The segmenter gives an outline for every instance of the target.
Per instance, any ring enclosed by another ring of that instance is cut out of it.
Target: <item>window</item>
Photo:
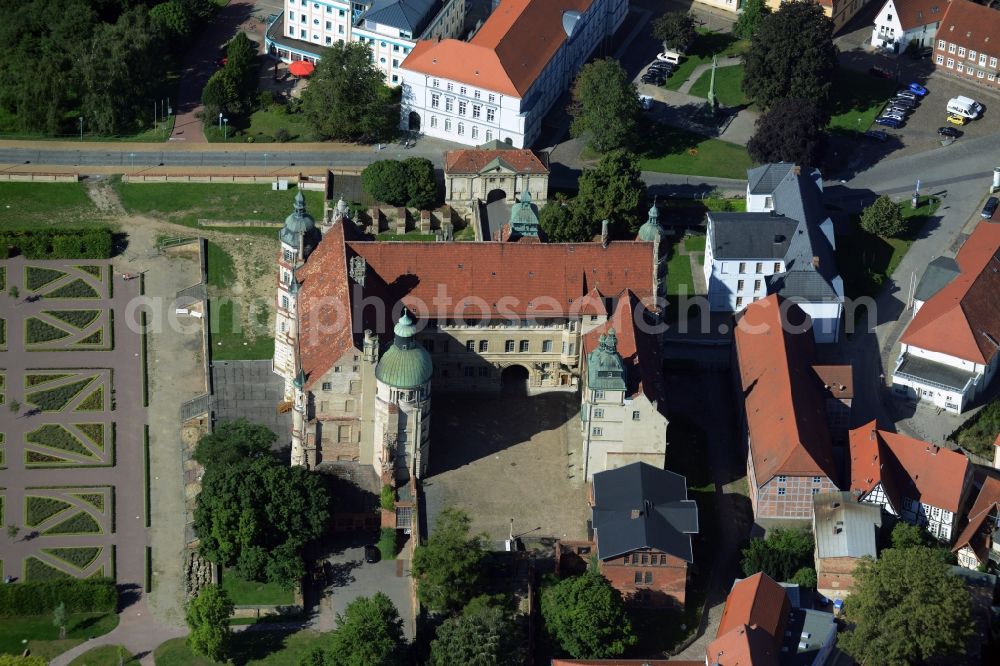
[[[604,399],[605,395],[603,390],[595,390],[594,393],[594,398],[595,400],[599,400]]]
[[[989,62],[989,67],[992,68],[996,68],[998,63],[998,61],[996,57],[990,57]]]
[[[445,100],[445,109],[448,113],[453,111],[453,98],[447,97]]]
[[[437,116],[431,116],[430,121],[430,125],[432,128],[436,128],[438,123],[438,121]]]
[[[973,50],[969,50],[968,55],[968,59],[972,60],[976,60],[977,58],[977,51]]]
[[[432,86],[435,88],[439,88],[440,86],[440,80],[438,79],[433,79],[432,82]]]
[[[306,39],[307,37],[307,33],[305,29],[300,29],[300,36],[302,39]]]
[[[515,344],[513,340],[505,340],[505,353],[513,353],[515,349]]]
[[[467,109],[467,102],[463,101],[459,101],[458,104],[458,113],[461,115],[466,115]]]
[[[594,410],[594,412],[593,417],[596,419],[600,419],[604,418],[604,410],[599,408]]]
[[[487,108],[486,113],[486,118],[487,122],[494,122],[495,120],[495,110],[490,108]]]
[[[956,44],[952,43],[948,45],[948,52],[953,55],[956,51]]]
[[[292,250],[285,249],[283,252],[283,257],[284,261],[288,262],[292,262],[295,258],[295,254]]]
[[[451,120],[446,118],[444,122],[444,130],[450,133],[452,125]]]
[[[635,421],[639,421],[641,416],[641,412],[639,411],[633,411],[632,414],[632,420]]]
[[[491,141],[493,138],[493,134],[492,130],[488,129],[487,129],[485,133],[485,138],[487,142]]]
[[[494,103],[496,98],[495,94],[489,94],[488,96],[488,100],[490,103]]]
[[[397,67],[399,66],[399,60],[394,58],[393,60],[392,58],[392,67],[396,68]]]
[[[479,368],[479,377],[489,377],[490,373],[490,369],[489,366],[483,366]]]
[[[938,43],[937,48],[942,49],[942,50],[946,48],[946,44],[945,40],[938,40]]]
[[[940,54],[936,56],[935,60],[936,64],[940,65],[944,63],[944,56]]]
[[[955,68],[957,72],[963,72],[964,70],[964,63],[960,62],[958,62]]]
[[[642,581],[642,572],[638,571],[636,571],[634,575],[634,582],[639,585]]]
[[[756,279],[754,283],[754,291],[756,292],[760,291],[762,282],[760,279]]]
[[[946,63],[946,67],[949,68],[953,68],[954,66],[954,59],[950,58],[948,58]]]
[[[594,427],[593,429],[592,427],[592,435],[595,436],[602,436],[603,433],[602,428],[598,427]]]
[[[812,478],[812,482],[815,484],[821,483],[821,477],[819,476],[815,476],[813,477]]]
[[[819,493],[821,489],[817,488],[812,488],[812,494],[815,495]]]
[[[569,346],[569,355],[571,355],[575,354],[575,343],[570,343]]]
[[[327,30],[331,30],[332,28],[332,22],[328,21],[326,21],[325,24],[325,29]]]
[[[958,55],[960,58],[965,57],[966,53],[966,48],[963,46],[958,48]]]
[[[563,340],[561,348],[561,352],[563,355],[567,354],[568,344],[564,341]]]
[[[746,272],[746,263],[744,262],[740,262],[738,268],[738,273],[742,274]]]
[[[465,131],[464,123],[460,122],[457,125],[457,133],[460,135],[464,135],[464,129]]]
[[[449,92],[453,91],[454,85],[453,87],[453,83],[449,82],[446,85],[446,87]]]
[[[283,295],[282,297],[281,295],[281,306],[284,310],[289,308],[289,301],[288,297]]]
[[[886,16],[886,20],[888,21],[892,21],[893,17],[893,15],[891,14],[887,14]]]
[[[430,339],[424,339],[423,344],[424,348],[430,353],[434,353],[434,340]]]
[[[328,36],[326,36],[325,39],[325,44],[328,45],[332,45],[332,37]]]
[[[464,376],[469,377],[474,377],[475,373],[475,368],[471,367],[465,367],[464,370]]]
[[[527,353],[529,350],[529,340],[521,340],[519,343],[519,351],[522,353]]]
[[[552,350],[552,340],[544,340],[542,343],[542,353],[550,353]]]
[[[393,50],[394,52],[398,52],[399,50],[399,46],[398,44],[394,44],[393,46]]]
[[[987,80],[992,82],[993,81],[994,81],[996,77],[995,73],[989,73],[987,76]]]
[[[778,483],[785,483],[786,481],[786,476],[784,475],[780,475],[777,477]]]
[[[473,104],[472,107],[472,118],[476,119],[480,118],[481,114],[481,105]]]
[[[345,26],[342,25],[338,26],[338,34],[344,34],[344,27]]]
[[[475,341],[473,340],[467,340],[466,343],[466,350],[469,351],[475,351]]]
[[[981,66],[986,66],[987,56],[984,52],[979,55],[979,63],[977,63]]]
[[[741,296],[736,298],[736,306],[735,304],[736,309],[738,309],[742,307],[743,301],[743,297]]]
[[[289,14],[289,19],[290,21],[294,21],[295,17],[295,13],[290,11]]]
[[[648,554],[642,552],[641,557],[641,564],[645,565],[649,563],[648,560]]]
[[[322,385],[322,390],[326,392],[328,392],[332,390],[332,383],[330,382],[323,382]]]
[[[785,496],[786,494],[786,488],[782,487],[779,487],[777,491],[777,495],[780,496]]]
[[[474,126],[471,129],[471,136],[473,139],[477,139],[479,134],[478,127]]]
[[[319,19],[313,19],[313,24],[315,25],[319,25],[320,23]]]
[[[743,290],[745,285],[745,281],[743,280],[738,280],[737,287],[737,291],[741,291]]]
[[[759,274],[763,272],[763,264],[759,262],[757,262],[755,268],[755,273]]]
[[[481,97],[481,91],[479,90],[475,90],[474,93],[474,98],[476,99],[480,99]]]
[[[644,575],[644,580],[645,584],[651,584],[653,581],[653,573],[650,571],[646,571]]]
[[[479,343],[479,353],[483,353],[488,351],[488,340],[480,340]]]

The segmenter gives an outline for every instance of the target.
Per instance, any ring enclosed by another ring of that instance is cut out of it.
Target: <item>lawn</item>
[[[993,457],[995,440],[1000,429],[1000,398],[995,398],[975,415],[950,435],[948,439],[971,452],[989,458]]]
[[[241,633],[235,644],[232,662],[249,666],[299,666],[304,656],[315,647],[324,646],[329,640],[327,635],[309,630],[304,630],[292,633],[282,630]],[[193,654],[187,646],[184,638],[176,638],[161,644],[154,652],[154,659],[156,666],[214,666],[218,663]]]
[[[0,184],[0,228],[5,230],[30,229],[42,227],[71,225],[77,227],[100,220],[101,214],[87,195],[84,186],[80,183],[33,183],[5,182]]]
[[[862,132],[867,131],[888,98],[899,87],[895,82],[870,75],[866,73],[840,67],[837,73],[831,91],[830,109],[831,119],[828,127],[833,131],[854,132]]]
[[[228,141],[236,143],[248,143],[251,136],[254,143],[266,143],[275,142],[277,133],[281,128],[288,132],[290,142],[311,142],[317,140],[303,113],[287,114],[282,111],[283,106],[276,104],[269,108],[256,111],[248,118],[234,118],[228,125]],[[226,131],[218,129],[217,123],[206,128],[205,134],[209,142],[223,142]]]
[[[118,177],[112,181],[127,212],[157,217],[198,229],[197,219],[226,220],[230,221],[253,220],[282,222],[292,211],[296,191],[272,191],[269,184],[249,185],[184,183],[124,183]],[[303,191],[309,213],[316,218],[322,217],[324,194],[316,191]],[[233,227],[218,230],[274,236],[276,229],[263,227],[247,228]]]
[[[679,240],[672,244],[667,269],[667,296],[683,295],[692,296],[695,291],[689,255],[679,253],[680,245],[683,241]]]
[[[753,165],[744,146],[715,139],[707,138],[701,135],[681,129],[658,125],[648,129],[645,135],[647,148],[644,154],[640,155],[640,166],[641,170],[722,178],[746,179],[746,170]]]
[[[206,265],[207,273],[207,285],[225,289],[235,283],[236,279],[235,265],[231,256],[215,243],[208,241],[206,245],[207,249]]]
[[[123,666],[137,666],[140,662],[122,646],[114,645],[107,645],[91,649],[76,658],[69,663],[69,666],[118,666],[120,657],[124,654]]]
[[[697,36],[685,57],[664,85],[668,90],[678,90],[689,77],[695,68],[703,64],[711,64],[712,56],[717,54],[720,58],[740,55],[745,52],[749,45],[747,41],[737,39],[732,33],[717,33],[704,28],[699,28]]]
[[[117,627],[119,618],[117,614],[86,613],[82,614],[68,614],[67,639],[58,641],[59,629],[53,625],[51,614],[42,615],[0,618],[0,654],[21,654],[25,647],[22,641],[27,640],[27,646],[32,655],[40,656],[48,660],[83,642],[89,638],[104,635]]]
[[[292,605],[294,601],[293,591],[273,583],[264,583],[244,580],[237,575],[235,571],[226,571],[222,578],[222,587],[228,593],[234,604],[239,605]]]
[[[432,242],[436,240],[435,234],[426,234],[414,232],[409,232],[405,234],[396,234],[388,232],[377,234],[376,238],[380,241],[397,241],[420,242]]]
[[[258,334],[252,339],[234,325],[233,301],[226,299],[213,299],[209,300],[211,355],[213,360],[259,360],[272,358],[274,353],[274,339],[267,334],[267,313],[264,309],[259,313],[261,317]]]
[[[77,121],[79,114],[74,112],[68,114],[65,122],[67,128],[71,126],[76,127],[76,131],[63,134],[52,135],[22,131],[17,128],[16,117],[6,111],[0,110],[0,138],[7,140],[24,140],[81,141]],[[158,143],[167,141],[173,130],[175,116],[171,116],[165,121],[161,121],[155,129],[138,130],[132,134],[107,136],[90,133],[85,124],[83,142],[136,142]]]
[[[728,107],[747,106],[748,101],[741,88],[744,68],[742,64],[717,68],[715,79],[715,90],[719,104]],[[711,77],[711,71],[707,70],[695,81],[690,90],[689,94],[707,99]]]
[[[870,234],[861,228],[857,217],[853,218],[857,225],[851,235],[838,236],[836,240],[836,251],[837,265],[844,280],[845,294],[849,299],[864,296],[875,296],[897,267],[924,226],[937,210],[941,200],[934,197],[923,196],[915,210],[907,200],[902,206],[902,212],[908,223],[908,229],[897,238],[884,238]]]

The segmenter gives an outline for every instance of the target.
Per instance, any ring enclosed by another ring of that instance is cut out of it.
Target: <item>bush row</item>
[[[29,259],[104,259],[112,257],[113,245],[113,232],[108,226],[95,228],[75,229],[62,228],[10,231],[0,231],[0,255],[10,257],[20,254]]]
[[[91,612],[116,612],[118,597],[114,580],[107,578],[92,578],[90,579],[73,579],[54,581],[25,582],[13,584],[0,585],[0,617],[6,617],[24,615],[41,615],[51,612],[61,603],[65,603],[67,611],[72,613]]]

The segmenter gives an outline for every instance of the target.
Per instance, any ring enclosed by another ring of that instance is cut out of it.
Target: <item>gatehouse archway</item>
[[[505,200],[507,199],[507,195],[505,191],[501,189],[497,188],[490,191],[487,195],[486,203],[489,204],[495,201]]]
[[[414,132],[420,132],[421,120],[420,115],[415,111],[410,111],[408,118],[408,130]]]
[[[519,365],[510,365],[502,370],[501,375],[501,388],[503,392],[511,394],[522,395],[526,394],[528,385],[529,372],[526,367]]]

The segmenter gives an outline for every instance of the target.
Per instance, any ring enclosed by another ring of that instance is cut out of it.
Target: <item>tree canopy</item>
[[[637,641],[630,621],[625,611],[621,595],[600,573],[589,571],[582,575],[564,579],[553,585],[543,588],[541,598],[541,611],[546,631],[553,642],[563,652],[576,659],[596,659],[618,657]]]
[[[642,181],[638,157],[633,153],[622,150],[614,150],[604,155],[595,169],[584,169],[579,179],[579,193],[573,204],[578,210],[578,214],[599,224],[601,220],[608,219],[619,236],[627,236],[636,234],[640,224],[639,207],[645,195],[646,184]]]
[[[460,615],[448,619],[436,630],[436,638],[431,642],[430,666],[451,666],[455,664],[466,664],[472,666],[518,666],[524,662],[523,648],[524,640],[509,610],[477,599],[470,602]]]
[[[760,24],[764,17],[771,14],[771,9],[767,5],[765,0],[744,0],[739,16],[733,28],[733,33],[741,39],[750,39],[756,32]]]
[[[666,12],[653,22],[653,35],[662,42],[665,49],[670,49],[684,53],[694,40],[697,34],[695,18],[690,14],[685,12]]]
[[[403,631],[403,622],[396,607],[384,593],[378,592],[370,597],[359,597],[346,606],[344,613],[336,616],[337,626],[323,652],[323,665],[328,666],[369,666],[375,664],[382,666],[402,666],[405,662],[406,643]]]
[[[476,594],[481,575],[481,566],[485,551],[484,539],[481,535],[470,536],[470,518],[462,511],[449,507],[441,512],[426,544],[416,546],[412,560],[411,573],[417,583],[416,593],[419,600],[431,610],[442,612],[459,610]]]
[[[583,66],[572,88],[573,104],[571,108],[573,118],[570,130],[573,137],[586,137],[589,145],[593,150],[602,153],[615,149],[631,147],[635,142],[641,109],[636,89],[618,60],[610,57],[594,61]]]
[[[187,640],[188,644],[194,652],[215,661],[221,661],[226,657],[230,646],[231,632],[228,622],[234,611],[234,605],[223,588],[213,585],[207,585],[188,605],[186,611],[186,619],[190,632]]]
[[[744,57],[743,90],[747,97],[766,110],[778,100],[789,98],[809,99],[821,109],[825,108],[837,70],[837,50],[832,41],[833,21],[825,16],[821,5],[811,2],[791,2],[782,4],[777,12],[764,16],[750,39],[750,47]]]
[[[804,99],[785,99],[776,102],[758,118],[754,134],[747,144],[747,151],[753,161],[758,164],[783,161],[792,162],[804,167],[821,165],[826,145],[826,136],[823,129],[828,119],[814,102]]]
[[[591,241],[599,229],[597,221],[580,214],[579,208],[572,202],[556,200],[550,200],[539,210],[539,224],[549,242],[584,242]]]
[[[385,76],[373,63],[370,48],[364,43],[351,42],[325,48],[307,87],[302,94],[302,110],[316,135],[323,139],[354,141],[363,140],[385,140],[396,134],[399,121],[399,94],[385,86]]]
[[[197,443],[192,457],[203,466],[238,464],[245,460],[269,456],[276,437],[275,433],[264,425],[252,423],[243,418],[232,421],[223,421],[217,424],[213,431],[202,436]]]
[[[851,627],[838,638],[838,645],[861,664],[914,664],[961,653],[972,630],[969,594],[962,579],[951,573],[949,567],[930,549],[922,547],[884,549],[877,561],[863,559],[855,571],[855,589],[845,603],[846,616]]]
[[[741,565],[744,575],[749,576],[761,571],[777,581],[790,581],[794,578],[810,575],[799,571],[804,568],[811,568],[813,562],[814,539],[811,531],[804,529],[788,529],[776,528],[764,539],[755,538],[750,541],[747,548],[743,549]]]
[[[379,160],[371,163],[361,172],[362,185],[367,192],[378,201],[395,206],[405,206],[426,210],[432,208],[438,201],[438,188],[432,161],[425,158],[415,157],[402,160]]]
[[[902,215],[901,206],[886,195],[880,195],[873,203],[862,210],[861,217],[861,227],[872,234],[887,238],[897,236],[906,229],[906,221]]]

